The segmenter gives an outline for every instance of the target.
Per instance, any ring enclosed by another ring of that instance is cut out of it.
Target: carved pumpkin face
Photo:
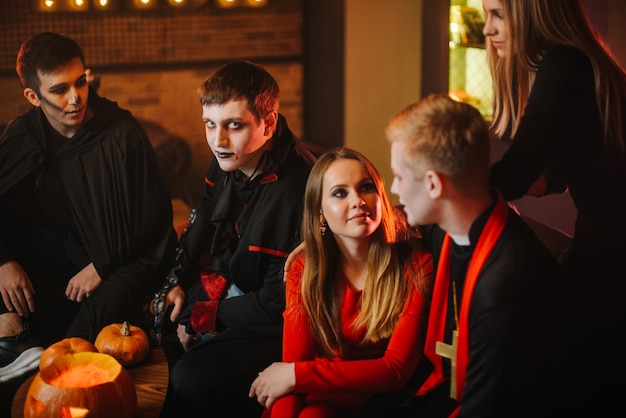
[[[112,357],[106,354],[87,352],[68,354],[58,357],[36,375],[27,393],[24,409],[24,418],[77,418],[81,417],[98,418],[114,417],[119,418],[130,418],[134,417],[137,402],[135,387],[127,371]]]
[[[112,324],[105,327],[98,334],[95,341],[95,345],[100,352],[108,354],[112,356],[116,359],[124,366],[130,366],[138,363],[145,358],[149,351],[149,343],[147,334],[140,328],[124,322],[123,324]]]

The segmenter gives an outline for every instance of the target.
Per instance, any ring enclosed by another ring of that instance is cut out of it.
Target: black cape
[[[29,175],[42,179],[53,170],[66,193],[69,207],[86,250],[100,277],[104,279],[113,274],[119,274],[149,283],[155,287],[166,273],[167,266],[171,265],[175,251],[176,239],[172,226],[172,211],[171,202],[159,172],[153,150],[143,128],[128,111],[119,108],[116,103],[100,97],[91,91],[88,102],[95,115],[83,125],[72,139],[68,140],[54,153],[47,152],[46,140],[50,127],[42,110],[36,107],[19,116],[10,123],[0,138],[0,199],[5,200],[12,187]],[[10,239],[0,227],[0,263],[13,259]]]

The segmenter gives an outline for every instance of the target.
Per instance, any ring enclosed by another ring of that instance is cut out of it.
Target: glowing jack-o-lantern
[[[108,417],[125,418],[134,418],[137,402],[136,390],[128,372],[112,356],[102,353],[82,352],[74,354],[69,354],[58,357],[50,364],[41,370],[35,377],[29,388],[26,398],[24,409],[24,418],[85,418],[104,418]]]
[[[40,358],[39,368],[42,369],[46,367],[54,361],[58,357],[68,354],[73,354],[81,352],[98,352],[98,351],[94,344],[84,339],[77,337],[69,337],[71,338],[66,338],[51,345],[43,352]]]

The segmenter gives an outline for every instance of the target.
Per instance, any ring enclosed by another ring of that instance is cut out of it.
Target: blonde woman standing
[[[626,298],[626,267],[621,259],[626,251],[626,218],[623,214],[626,192],[626,75],[598,34],[591,27],[580,0],[483,0],[486,18],[485,28],[487,53],[493,79],[494,115],[492,126],[500,137],[512,139],[511,147],[491,169],[490,182],[501,190],[507,199],[512,200],[525,195],[540,196],[569,189],[578,213],[572,245],[562,258],[564,278],[563,289],[568,298],[565,317],[572,327],[563,329],[571,355],[569,368],[584,396],[576,397],[577,409],[586,402],[595,414],[599,405],[611,405],[625,389],[623,375],[626,350],[623,345],[616,348],[615,356],[607,356],[603,342],[618,329],[625,329],[626,317],[623,308]]]

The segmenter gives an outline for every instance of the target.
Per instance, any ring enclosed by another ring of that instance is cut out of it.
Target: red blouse
[[[272,407],[271,418],[298,417],[303,408],[315,408],[320,411],[315,416],[332,417],[365,401],[370,394],[398,391],[404,386],[422,357],[427,319],[427,303],[418,289],[413,287],[406,305],[400,316],[391,338],[375,343],[359,344],[365,329],[355,330],[352,324],[359,311],[361,292],[353,289],[347,279],[343,278],[343,299],[341,305],[342,340],[346,344],[343,355],[332,358],[316,357],[308,318],[304,312],[300,291],[304,260],[301,256],[290,270],[286,285],[286,307],[284,315],[283,361],[295,363],[296,384],[294,394],[280,398]],[[416,251],[412,257],[415,271],[421,271],[428,280],[432,280],[432,261],[429,254]]]

